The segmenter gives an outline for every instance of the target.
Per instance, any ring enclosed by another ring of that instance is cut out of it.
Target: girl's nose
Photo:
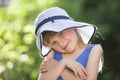
[[[59,46],[61,46],[61,48],[64,44],[64,40],[61,38],[59,38],[58,41]]]
[[[59,42],[59,45],[62,46],[63,46],[63,42]]]

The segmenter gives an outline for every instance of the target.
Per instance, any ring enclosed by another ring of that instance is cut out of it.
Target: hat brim
[[[85,44],[88,44],[91,39],[95,33],[96,29],[96,27],[94,25],[82,22],[78,22],[70,20],[55,20],[55,22],[54,23],[50,22],[49,22],[45,24],[41,27],[38,29],[37,34],[38,35],[37,44],[38,49],[41,51],[41,55],[44,57],[49,53],[51,49],[48,47],[46,47],[43,45],[41,40],[42,40],[41,34],[43,33],[41,32],[48,31],[59,32],[63,31],[67,29],[73,28],[77,28],[80,35],[82,39]]]

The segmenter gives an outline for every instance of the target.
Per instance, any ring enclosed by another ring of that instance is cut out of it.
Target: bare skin
[[[83,74],[85,76],[83,76],[84,78],[83,77],[82,79],[80,75],[77,75],[66,67],[67,68],[63,68],[65,69],[61,71],[64,71],[61,73],[61,77],[65,80],[97,80],[98,68],[99,68],[98,64],[99,65],[100,58],[102,54],[102,47],[101,49],[100,45],[96,45],[92,50],[90,54],[88,62],[86,68],[86,72],[85,70],[86,74],[87,75]],[[45,76],[47,72],[49,72],[50,67],[48,70],[48,67],[51,66],[51,70],[52,68],[55,72],[55,68],[57,64],[58,63],[59,64],[57,61],[49,57],[49,58],[46,62],[46,59],[44,62],[44,59],[41,65],[40,72],[41,70],[41,76]],[[70,64],[73,68],[73,63],[70,61],[69,60],[68,58],[68,62],[70,62],[71,62]],[[75,63],[77,68],[78,68],[79,64]],[[41,79],[39,80],[44,80],[48,79],[46,76],[46,79]],[[57,80],[57,78],[55,79],[50,79],[53,80]],[[83,79],[85,78],[88,78],[87,79]],[[78,71],[82,72],[79,70],[78,70]]]
[[[86,68],[85,68],[79,63],[75,61],[75,58],[79,55],[81,55],[76,53],[81,52],[85,49],[82,46],[86,47],[87,46],[82,43],[82,39],[81,42],[81,46],[78,45],[77,37],[74,32],[74,29],[69,29],[71,30],[67,30],[61,34],[58,34],[54,37],[52,39],[50,43],[50,47],[63,54],[63,58],[62,60],[58,62],[52,58],[53,54],[54,51],[50,52],[48,56],[46,56],[46,58],[42,61],[40,70],[41,72],[41,76],[40,74],[39,80],[58,80],[56,79],[60,76],[65,80],[96,80],[97,78],[98,70],[99,66],[100,58],[103,52],[101,46],[99,45],[95,45],[91,51],[89,57]]]

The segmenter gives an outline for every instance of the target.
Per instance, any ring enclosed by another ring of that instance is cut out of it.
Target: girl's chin
[[[65,52],[66,54],[70,54],[74,52],[74,50],[70,50]]]
[[[72,49],[65,49],[67,50],[59,51],[58,50],[59,53],[66,54],[72,53],[76,50]]]

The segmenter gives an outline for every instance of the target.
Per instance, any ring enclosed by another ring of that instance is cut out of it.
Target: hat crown
[[[36,19],[35,20],[34,25],[37,27],[39,23],[46,19],[47,18],[55,16],[59,16],[60,15],[69,17],[69,16],[66,12],[66,11],[58,7],[54,7],[47,9],[40,13]]]

